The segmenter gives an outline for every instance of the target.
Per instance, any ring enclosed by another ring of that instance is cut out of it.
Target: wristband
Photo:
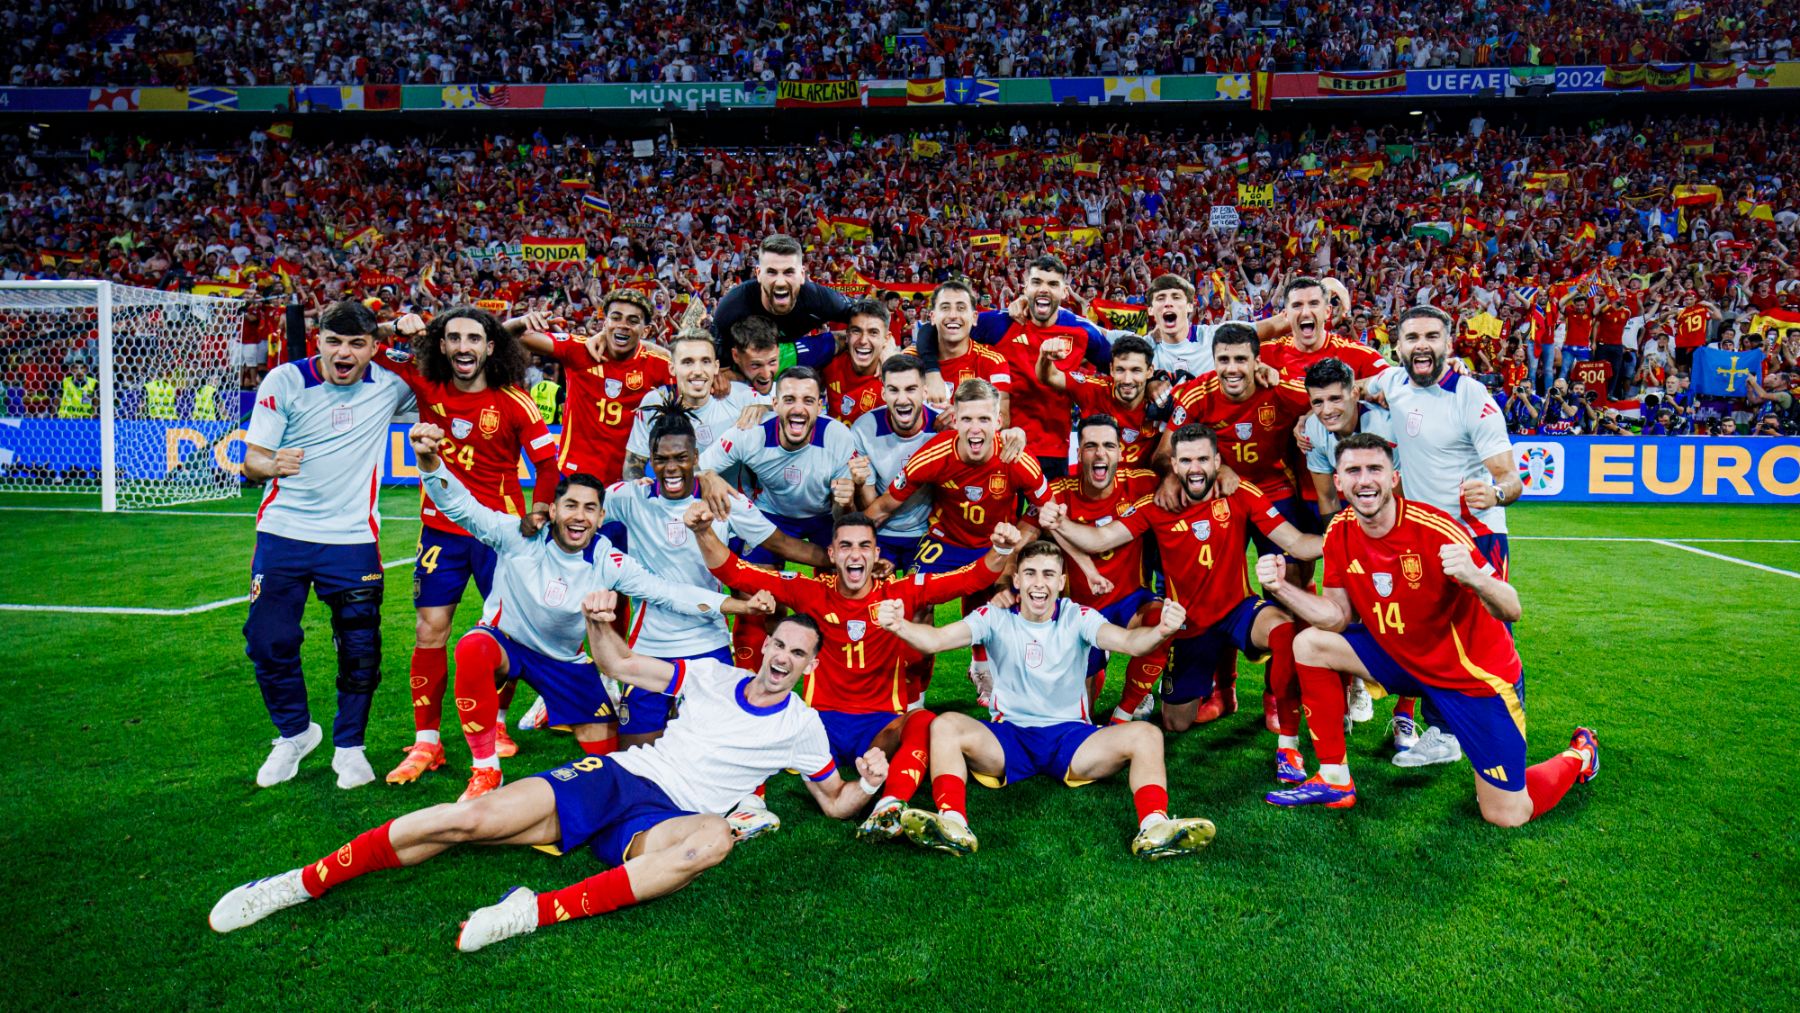
[[[1012,555],[1016,549],[1012,548],[1001,548],[996,546],[991,549],[991,551],[998,555],[1003,557]]]
[[[875,796],[879,791],[879,786],[871,785],[866,778],[860,776],[857,785],[866,795]]]

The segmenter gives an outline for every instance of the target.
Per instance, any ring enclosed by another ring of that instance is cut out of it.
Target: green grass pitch
[[[1734,537],[1777,541],[1689,545],[1791,573],[1773,573],[1647,541],[1515,541],[1533,760],[1563,748],[1573,724],[1592,723],[1605,746],[1603,774],[1542,821],[1508,832],[1478,820],[1467,764],[1412,773],[1389,766],[1381,732],[1387,704],[1351,740],[1362,802],[1351,812],[1280,811],[1264,804],[1273,739],[1260,729],[1259,666],[1244,665],[1243,714],[1168,740],[1173,808],[1217,821],[1219,838],[1201,857],[1151,864],[1128,855],[1133,810],[1121,777],[1077,790],[1037,781],[995,792],[971,786],[971,816],[984,850],[968,859],[854,841],[850,826],[820,816],[790,774],[769,786],[783,831],[746,845],[684,893],[615,915],[552,929],[469,956],[453,951],[458,921],[514,884],[555,888],[599,870],[590,856],[469,848],[411,870],[376,875],[229,937],[211,933],[205,914],[228,887],[313,860],[374,823],[459,794],[467,751],[451,732],[452,766],[412,786],[334,787],[327,742],[286,786],[258,791],[252,778],[272,736],[242,650],[242,603],[182,616],[6,612],[0,671],[6,741],[3,977],[10,1007],[385,1009],[541,1004],[616,1009],[1261,1008],[1795,1008],[1800,1005],[1800,826],[1794,749],[1800,509],[1532,505],[1513,511],[1515,534],[1658,539]],[[245,594],[253,532],[249,498],[180,517],[7,509],[0,603],[184,609]],[[388,570],[386,670],[368,743],[379,775],[412,737],[404,672],[413,634],[408,565]],[[319,720],[329,728],[333,669],[325,609],[308,612],[306,658]],[[384,493],[384,559],[408,558],[418,529],[412,493]],[[576,756],[567,737],[528,733],[507,769],[518,776]],[[973,708],[961,654],[939,658],[934,707]],[[91,506],[80,497],[7,496],[4,507]],[[473,621],[478,603],[465,600],[458,629]]]

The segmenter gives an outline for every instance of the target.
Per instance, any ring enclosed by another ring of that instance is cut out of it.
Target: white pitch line
[[[141,517],[168,516],[185,517],[233,518],[239,519],[256,517],[255,512],[236,512],[193,510],[174,510],[155,509],[151,510],[123,512],[118,516]],[[102,513],[98,508],[80,507],[43,507],[12,505],[0,505],[0,511],[40,513]],[[382,518],[383,524],[409,521],[418,522],[418,517],[397,516]]]
[[[143,616],[176,617],[200,614],[248,602],[250,598],[246,595],[204,603],[193,607],[177,609],[134,607],[18,604],[0,603],[0,611],[72,614],[130,615]],[[382,570],[387,570],[412,563],[415,558],[409,557],[382,562]]]
[[[1648,537],[1568,536],[1533,536],[1520,535],[1509,537],[1513,541],[1593,542],[1669,544],[1663,539]],[[1680,540],[1685,543],[1756,544],[1800,544],[1800,539],[1717,538],[1684,538]]]
[[[1672,541],[1656,540],[1656,544],[1715,559],[1778,575],[1800,580],[1800,573],[1702,549]]]

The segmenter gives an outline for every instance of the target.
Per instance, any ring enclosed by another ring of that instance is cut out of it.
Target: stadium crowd
[[[553,305],[575,322],[591,318],[603,289],[631,285],[651,296],[666,338],[691,297],[709,306],[752,268],[754,236],[778,230],[806,237],[819,279],[853,293],[890,293],[898,331],[922,320],[921,294],[947,278],[967,275],[986,305],[1004,305],[1018,295],[1026,258],[1050,250],[1071,262],[1071,306],[1107,326],[1145,328],[1141,302],[1151,278],[1168,270],[1197,284],[1202,320],[1261,319],[1278,309],[1279,284],[1300,273],[1344,278],[1350,303],[1345,333],[1390,352],[1393,319],[1409,304],[1428,303],[1460,315],[1459,354],[1502,395],[1517,429],[1604,431],[1610,403],[1654,392],[1676,432],[1721,412],[1688,404],[1680,385],[1694,347],[1742,340],[1766,351],[1758,389],[1736,408],[1739,428],[1793,407],[1786,385],[1800,355],[1800,268],[1794,264],[1796,150],[1787,120],[1659,118],[1526,133],[1476,117],[1464,127],[1421,118],[1416,129],[1343,125],[1296,134],[1108,130],[1084,133],[1055,120],[907,135],[862,133],[801,148],[687,148],[659,138],[653,157],[637,158],[620,139],[491,136],[472,147],[435,147],[416,137],[292,143],[262,131],[223,149],[113,135],[88,137],[58,155],[12,142],[2,167],[0,262],[7,277],[101,276],[157,288],[213,284],[261,297],[247,341],[259,346],[278,329],[285,300],[316,309],[340,297],[380,298],[386,313],[481,300],[502,313]],[[583,240],[589,259],[546,267],[524,263],[519,243],[530,236]],[[1591,410],[1557,392],[1574,380],[1594,389]],[[1243,189],[1269,184],[1271,209],[1253,209]],[[64,371],[55,360],[33,367],[49,385]]]
[[[1651,5],[1563,0],[1338,4],[1297,0],[1164,4],[1076,0],[1043,8],[1014,0],[955,0],[937,3],[870,0],[838,10],[815,2],[725,3],[683,0],[564,6],[540,0],[286,4],[267,2],[96,0],[8,9],[0,22],[16,44],[11,85],[239,85],[617,82],[1117,75],[1236,72],[1788,59],[1796,30],[1794,8],[1762,0],[1715,0]]]

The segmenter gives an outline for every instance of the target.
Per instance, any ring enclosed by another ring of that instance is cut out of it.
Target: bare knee
[[[1329,667],[1333,640],[1337,635],[1315,628],[1309,627],[1298,631],[1294,641],[1294,653],[1296,663],[1319,667]]]
[[[696,875],[721,863],[733,848],[735,840],[725,819],[717,818],[708,821],[687,835],[676,847],[676,863],[679,869],[688,875]]]
[[[1197,707],[1192,705],[1176,707],[1165,705],[1160,712],[1161,725],[1164,730],[1171,732],[1183,732],[1192,727],[1196,715]]]
[[[1484,820],[1492,825],[1509,828],[1519,827],[1529,822],[1532,816],[1532,806],[1528,797],[1522,799],[1508,798],[1502,799],[1478,799],[1479,809]]]
[[[465,843],[483,840],[487,831],[492,825],[492,805],[488,802],[490,795],[466,802],[447,803],[428,810],[432,817],[432,838],[442,843]]]
[[[427,649],[435,649],[445,647],[447,643],[450,629],[450,619],[446,617],[440,619],[436,616],[421,613],[417,618],[415,626],[415,643],[418,648]]]

